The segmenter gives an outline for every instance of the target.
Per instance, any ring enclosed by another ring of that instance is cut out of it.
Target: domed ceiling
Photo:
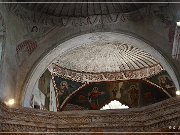
[[[56,2],[56,3],[31,3],[21,4],[24,8],[34,11],[46,14],[48,15],[60,17],[60,16],[77,17],[82,17],[94,15],[102,15],[114,13],[127,13],[133,11],[135,11],[148,5],[149,4],[140,4],[134,2],[139,2],[138,1],[138,0],[133,1],[134,3],[129,4],[127,3],[111,3],[114,2],[125,2],[123,1],[112,1],[114,0],[104,1],[109,3],[104,3],[97,1],[99,0],[90,1],[96,3],[85,3],[89,1],[81,1],[77,0],[73,1],[55,0],[46,0],[46,2]],[[25,2],[29,2],[29,0],[24,0]],[[33,1],[33,2],[37,2],[40,0],[35,0],[37,1]],[[64,3],[66,2],[73,2],[71,3]],[[80,3],[75,3],[75,2],[79,2]],[[60,2],[62,3],[57,3],[58,2]]]
[[[144,68],[155,66],[159,64],[152,56],[142,50],[139,49],[130,45],[121,43],[104,43],[100,44],[95,44],[87,46],[82,46],[75,49],[69,51],[63,55],[58,58],[58,60],[57,64],[64,68],[77,71],[84,72],[100,73],[101,72],[118,72],[130,70],[138,70]]]
[[[158,73],[163,70],[162,66],[149,54],[144,51],[137,48],[131,45],[117,42],[98,42],[87,45],[84,45],[67,51],[56,59],[50,67],[50,70],[59,75],[64,77],[70,78],[75,81],[82,82],[88,82],[114,80],[140,79],[154,75]]]

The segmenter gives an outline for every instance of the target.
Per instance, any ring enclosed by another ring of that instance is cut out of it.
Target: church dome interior
[[[55,133],[73,133],[92,134],[99,133],[106,134],[126,132],[133,133],[158,132],[173,133],[180,132],[180,42],[180,3],[172,0],[147,1],[143,0],[107,0],[103,1],[95,0],[91,1],[79,0],[72,1],[54,0],[0,0],[0,134],[8,133],[11,134],[15,133],[33,134],[40,133],[44,134]]]

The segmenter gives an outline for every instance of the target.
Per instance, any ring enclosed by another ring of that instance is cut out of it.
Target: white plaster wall
[[[3,43],[2,45],[3,39],[3,38],[0,34],[0,64],[1,64],[2,52],[2,47]]]
[[[30,98],[33,94],[34,95],[34,99],[33,102],[39,105],[41,110],[42,108],[43,110],[43,106],[45,106],[45,96],[38,87],[39,80],[37,80],[35,85],[32,90],[32,95],[31,93]],[[49,111],[52,111],[57,112],[56,101],[55,92],[52,80],[50,80],[50,100],[49,107]],[[29,105],[31,101],[25,99],[28,104],[29,101]]]
[[[25,32],[26,31],[26,27],[24,23],[19,19],[7,11],[4,4],[0,4],[0,12],[2,13],[6,27],[6,39],[5,44],[3,49],[4,51],[2,58],[1,68],[0,75],[1,76],[0,83],[0,98],[3,100],[16,97],[16,84],[17,78],[16,80],[18,69],[15,55],[16,53],[16,45],[18,41],[22,40],[23,36],[22,36]]]
[[[32,91],[32,92],[31,96],[33,93],[34,97],[34,102],[36,102],[40,107],[41,110],[42,108],[42,104],[44,107],[45,103],[45,95],[39,90],[38,85],[38,81],[37,81]],[[29,102],[28,100],[27,102]]]

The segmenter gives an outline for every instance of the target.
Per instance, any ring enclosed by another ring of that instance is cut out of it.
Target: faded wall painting
[[[175,91],[176,93],[176,89],[174,84],[171,78],[166,71],[163,71],[157,75],[153,76],[147,79],[150,81],[165,89],[170,95],[174,97],[175,95],[176,97]]]
[[[65,99],[73,92],[83,85],[82,83],[77,82],[67,79],[66,79],[56,76],[55,75],[53,80],[56,92],[56,96],[58,101],[57,100],[57,105],[59,111],[60,109],[60,107]]]
[[[70,97],[68,102],[67,100],[67,104],[72,104],[84,107],[86,109],[94,110],[98,110],[100,109],[106,104],[113,100],[117,100],[126,105],[130,107],[139,107],[144,106],[158,102],[166,99],[170,97],[161,89],[142,80],[130,80],[128,81],[124,81],[104,82],[92,83],[88,84],[82,88],[76,93],[71,97]]]
[[[36,24],[30,24],[28,25],[27,26],[27,30],[28,32],[24,35],[24,39],[30,39],[36,41],[40,40],[44,35],[50,28],[51,27],[43,26],[44,25],[40,26]]]
[[[19,66],[24,63],[25,60],[28,59],[28,58],[31,54],[37,47],[37,42],[32,40],[24,40],[24,41],[18,44],[16,48],[16,54],[17,62]]]
[[[38,42],[54,27],[45,26],[41,25],[42,26],[35,24],[28,24],[27,26],[27,30],[25,34],[24,33],[23,38],[21,41],[20,40],[16,46],[16,54],[17,62],[19,66],[23,64],[23,62],[27,60],[28,58],[34,51],[38,46]]]
[[[55,95],[57,111],[68,110],[68,108],[73,108],[73,110],[79,109],[82,110],[98,110],[102,108],[106,104],[107,104],[113,100],[117,100],[130,108],[135,108],[149,105],[169,98],[169,95],[163,90],[166,90],[170,95],[174,89],[174,85],[170,79],[170,78],[166,72],[161,73],[148,79],[155,84],[152,84],[147,81],[143,80],[137,80],[115,81],[92,82],[88,84],[85,84],[60,77],[56,75],[52,76],[48,69],[39,79],[38,88],[43,94],[45,98],[43,101],[44,108],[48,111],[51,102],[50,99],[52,94],[50,92],[50,83],[52,80],[54,88],[53,91],[55,92],[54,97]],[[157,85],[161,86],[162,88],[158,87]]]
[[[108,88],[111,86],[107,83],[93,83],[89,84],[84,87],[76,93],[68,103],[73,104],[80,106],[82,106],[87,109],[97,110],[101,108],[104,104],[104,102],[108,102],[110,98],[110,94],[108,90]]]

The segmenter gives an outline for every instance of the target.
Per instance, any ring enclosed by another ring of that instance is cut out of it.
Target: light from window
[[[177,90],[176,93],[176,95],[180,96],[180,90]]]
[[[175,23],[178,25],[176,26],[180,27],[180,21]]]
[[[130,107],[126,106],[121,104],[123,103],[118,102],[120,101],[114,100],[112,101],[108,104],[107,104],[100,109],[101,110],[114,109],[126,109]]]

